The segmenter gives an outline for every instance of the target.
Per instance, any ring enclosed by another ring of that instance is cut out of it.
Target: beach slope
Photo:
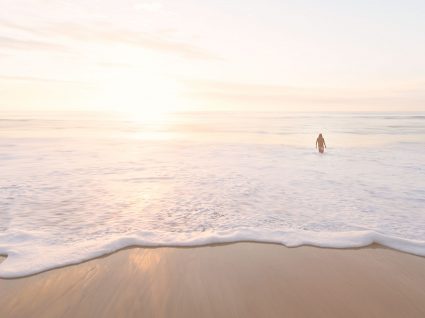
[[[57,269],[31,276],[17,279],[0,279],[0,317],[319,317],[425,317],[425,258],[415,256],[376,246],[358,249],[327,249],[310,247],[287,248],[281,245],[244,242],[232,244],[189,248],[130,248],[80,264]]]

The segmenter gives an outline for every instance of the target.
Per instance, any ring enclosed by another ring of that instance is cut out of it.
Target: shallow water
[[[48,113],[0,113],[0,254],[7,254],[9,258],[0,265],[0,277],[16,277],[92,258],[129,245],[190,245],[247,240],[281,243],[290,246],[305,244],[333,247],[351,247],[364,246],[375,242],[404,251],[425,256],[425,113],[179,113],[153,119],[134,118],[109,114],[79,113],[62,114]],[[323,132],[328,148],[323,156],[313,148],[318,132]]]

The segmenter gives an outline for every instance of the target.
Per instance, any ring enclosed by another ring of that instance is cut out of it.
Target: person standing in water
[[[324,152],[324,148],[326,148],[326,144],[324,139],[321,133],[320,133],[317,139],[316,140],[316,149],[318,148],[320,153],[323,153]]]

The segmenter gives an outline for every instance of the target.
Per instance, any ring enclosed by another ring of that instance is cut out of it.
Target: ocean
[[[318,113],[222,112],[176,113],[148,118],[107,113],[30,113],[0,112],[0,254],[9,256],[0,265],[0,277],[19,277],[101,256],[128,246],[191,246],[242,241],[274,242],[291,247],[303,245],[338,248],[361,247],[376,243],[405,252],[425,256],[425,113]],[[318,133],[323,133],[327,146],[324,154],[319,154],[314,146]]]

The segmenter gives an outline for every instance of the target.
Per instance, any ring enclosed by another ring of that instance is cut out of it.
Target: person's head
[[[322,133],[320,133],[319,136],[319,138],[323,138]]]

